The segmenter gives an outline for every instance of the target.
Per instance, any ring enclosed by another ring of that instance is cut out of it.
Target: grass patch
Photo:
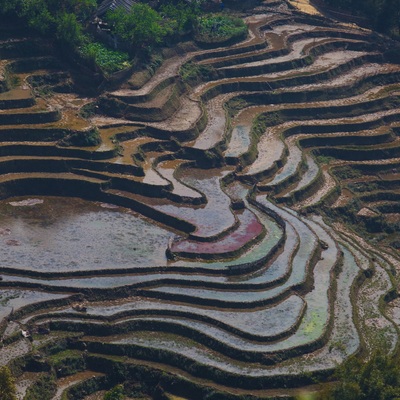
[[[363,176],[362,172],[349,166],[341,166],[343,167],[334,168],[332,171],[335,176],[336,177],[341,180],[350,179],[360,178]]]
[[[231,99],[226,103],[226,108],[227,108],[229,112],[229,116],[232,118],[236,115],[243,109],[250,106],[251,105],[253,105],[242,98],[238,97]]]
[[[68,349],[49,356],[49,360],[53,363],[58,363],[65,360],[66,358],[81,357],[82,354],[81,351],[75,350],[70,350]]]
[[[81,352],[76,350],[65,350],[50,356],[49,361],[52,366],[56,372],[58,377],[68,376],[85,370],[86,367],[84,359]]]

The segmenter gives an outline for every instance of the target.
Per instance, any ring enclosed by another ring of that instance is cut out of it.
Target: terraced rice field
[[[233,399],[241,396],[293,398],[300,390],[330,376],[338,364],[355,354],[366,355],[379,348],[391,352],[398,343],[400,306],[397,298],[400,263],[400,136],[400,65],[392,64],[384,56],[387,38],[314,15],[299,13],[283,0],[267,1],[244,17],[249,27],[249,38],[237,44],[211,49],[194,49],[183,56],[170,57],[141,89],[131,87],[129,81],[117,90],[106,92],[96,99],[82,98],[71,89],[71,78],[43,44],[20,36],[10,26],[1,30],[0,135],[0,304],[1,332],[0,365],[22,365],[18,388],[21,399],[46,365],[65,360],[59,370],[55,398],[96,399],[117,380],[141,380],[174,399]],[[66,137],[87,135],[97,129],[103,142],[93,147],[66,146]],[[183,64],[202,64],[211,74],[186,82],[178,75]],[[88,120],[78,115],[80,107],[95,100],[97,113]],[[75,375],[65,377],[70,354],[81,361]],[[52,93],[45,97],[34,83],[51,80]],[[21,329],[31,332],[31,340],[20,336]],[[31,54],[20,56],[30,42]]]

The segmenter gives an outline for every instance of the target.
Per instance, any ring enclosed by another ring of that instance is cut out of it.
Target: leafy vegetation
[[[223,42],[234,38],[245,37],[247,34],[247,27],[242,19],[226,15],[216,14],[202,16],[197,19],[196,30],[196,39],[201,42]]]
[[[63,139],[58,143],[60,146],[64,146],[66,147],[70,146],[87,147],[98,146],[101,142],[101,138],[99,132],[97,128],[92,128],[85,131],[78,131],[73,133],[69,135]]]
[[[121,70],[130,66],[129,57],[128,53],[120,51],[110,49],[101,43],[88,40],[79,48],[80,53],[85,60],[94,67],[100,68],[104,73],[109,74]]]
[[[350,179],[359,178],[363,175],[362,172],[349,166],[343,166],[335,168],[333,170],[334,175],[339,179],[343,180],[346,179]]]
[[[340,381],[331,388],[321,393],[321,399],[330,400],[391,400],[400,398],[400,366],[397,359],[387,355],[375,353],[368,362],[364,363],[356,358],[352,358],[342,365],[337,371],[336,376]]]
[[[16,393],[15,380],[12,375],[8,367],[6,366],[0,368],[0,399],[5,400],[17,400]]]
[[[59,41],[67,45],[72,46],[78,44],[82,41],[82,26],[78,23],[76,15],[71,13],[63,13],[60,17],[57,25],[56,32],[56,36]]]
[[[241,19],[222,15],[201,16],[201,5],[204,0],[194,1],[189,3],[182,0],[168,0],[164,2],[157,8],[153,8],[148,4],[140,2],[134,4],[129,13],[123,7],[107,12],[105,18],[112,32],[118,39],[115,43],[122,43],[127,52],[111,49],[87,35],[90,19],[97,7],[97,0],[0,0],[0,14],[17,16],[22,24],[47,37],[54,38],[59,45],[70,54],[84,60],[90,68],[100,71],[106,75],[110,74],[130,66],[129,60],[131,55],[138,55],[149,61],[155,47],[178,42],[184,35],[193,34],[201,41],[217,42],[245,36],[248,29]]]
[[[160,13],[163,18],[167,19],[168,23],[168,27],[172,33],[182,34],[187,32],[191,32],[196,22],[197,17],[200,13],[200,9],[198,4],[194,2],[190,3],[191,4],[180,2],[174,4],[171,2],[161,6]]]
[[[149,6],[149,5],[141,3],[135,3],[128,14],[122,7],[107,13],[106,18],[109,23],[113,24],[113,31],[119,36],[130,43],[138,47],[142,47],[161,43],[169,31],[167,26],[162,25],[162,16]]]
[[[84,359],[81,352],[77,351],[70,350],[66,350],[55,354],[49,357],[49,361],[51,366],[56,372],[57,377],[59,377],[71,375],[77,372],[84,371],[86,367]]]
[[[168,40],[176,38],[181,35],[192,32],[197,20],[200,10],[199,5],[195,2],[189,4],[181,1],[175,2],[171,0],[163,3],[158,11],[143,3],[135,3],[128,14],[124,8],[118,8],[106,14],[106,19],[112,27],[113,32],[132,46],[137,49],[150,48],[156,45],[165,44]]]
[[[31,387],[29,387],[23,400],[51,400],[56,392],[56,385],[54,376],[49,374],[45,374],[40,377]]]
[[[95,42],[88,36],[84,34],[88,20],[95,10],[97,6],[96,0],[13,0],[9,2],[8,0],[0,0],[0,14],[12,13],[21,19],[29,27],[43,35],[54,38],[62,48],[77,54],[87,62],[93,69],[99,69],[106,74],[109,74],[129,66],[129,58],[128,54],[124,52],[111,50],[101,43]]]
[[[5,14],[9,13],[20,17],[28,26],[42,34],[52,37],[55,37],[63,43],[73,46],[78,44],[82,38],[82,28],[85,21],[90,17],[97,6],[96,0],[62,0],[58,1],[54,0],[0,0],[0,13]]]

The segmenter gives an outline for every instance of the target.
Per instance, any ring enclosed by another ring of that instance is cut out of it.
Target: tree
[[[21,0],[0,0],[0,14],[6,14],[11,12],[11,13],[15,14],[20,7],[21,5]]]
[[[391,29],[396,28],[400,35],[400,0],[385,0],[382,4],[380,10],[377,23],[377,29],[383,32],[390,33]]]
[[[114,25],[114,32],[121,37],[138,47],[151,45],[161,43],[168,32],[168,29],[162,25],[162,19],[160,15],[147,4],[137,3],[132,6],[130,13],[128,13],[122,8],[118,8],[113,11],[109,11],[106,16],[107,20]]]
[[[82,29],[81,25],[77,21],[75,14],[69,13],[63,13],[58,19],[56,35],[57,39],[62,43],[72,47],[72,46],[80,44],[83,40]]]
[[[0,14],[5,14],[10,13],[19,17],[32,28],[45,35],[51,35],[56,34],[57,38],[61,38],[64,43],[75,43],[79,37],[79,34],[82,29],[81,22],[87,20],[93,13],[97,6],[96,0],[0,0]],[[66,28],[66,33],[61,32]]]
[[[97,7],[97,3],[96,0],[70,0],[71,5],[71,9],[70,11],[75,13],[78,19],[86,20],[93,14]]]
[[[179,1],[177,4],[171,3],[164,4],[161,8],[161,14],[167,19],[169,27],[175,32],[180,33],[192,30],[196,19],[200,12],[200,8],[195,2],[187,4]]]
[[[55,16],[51,13],[45,0],[23,0],[21,9],[20,16],[26,19],[30,27],[36,30],[42,34],[46,34],[51,33],[55,31],[56,21]]]
[[[15,380],[12,375],[8,367],[6,366],[0,368],[0,399],[3,400],[17,400],[16,393]]]

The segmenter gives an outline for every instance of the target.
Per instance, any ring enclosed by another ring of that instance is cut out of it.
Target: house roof
[[[133,4],[137,3],[137,0],[104,0],[100,5],[97,10],[97,16],[101,16],[105,14],[106,12],[110,10],[115,10],[116,8],[123,7],[128,13],[133,5]]]

